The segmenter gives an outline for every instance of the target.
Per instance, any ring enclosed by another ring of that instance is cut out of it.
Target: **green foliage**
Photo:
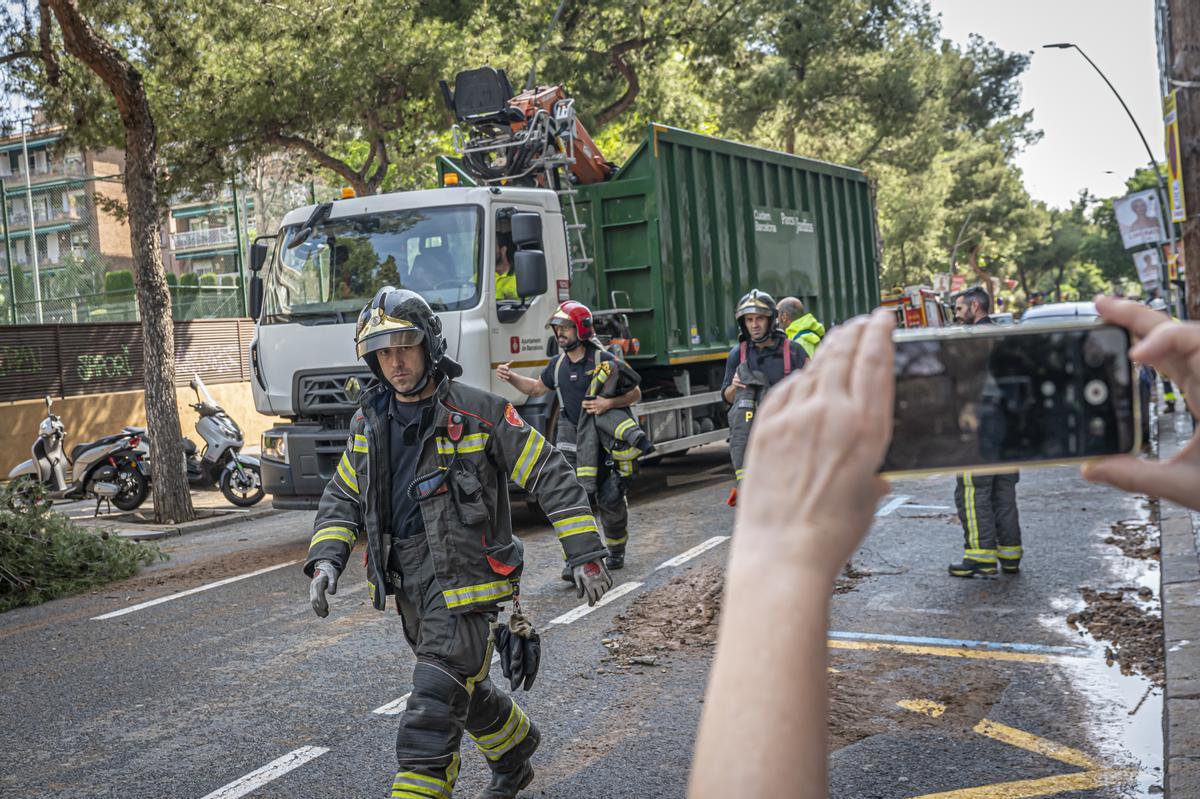
[[[115,303],[123,303],[132,302],[135,295],[135,281],[131,270],[120,269],[106,272],[104,278],[104,291],[108,300]]]
[[[203,288],[214,288],[219,284],[218,275],[211,273],[204,273],[199,276],[199,285]]]
[[[166,557],[157,548],[77,527],[66,517],[51,510],[39,486],[27,484],[15,491],[12,483],[0,490],[0,612],[27,605],[34,605],[134,575],[140,567]]]

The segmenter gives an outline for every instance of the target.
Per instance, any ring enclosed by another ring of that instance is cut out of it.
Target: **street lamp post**
[[[1068,42],[1044,44],[1043,49],[1074,49],[1081,55],[1102,79],[1115,96],[1136,130],[1148,156],[1152,172],[1156,180],[1158,197],[1159,211],[1164,221],[1172,253],[1177,254],[1174,225],[1164,214],[1166,197],[1166,187],[1159,171],[1157,160],[1133,114],[1113,84],[1096,64],[1078,45]],[[1169,302],[1172,294],[1169,276],[1166,272],[1166,264],[1163,264],[1163,272],[1160,276]]]

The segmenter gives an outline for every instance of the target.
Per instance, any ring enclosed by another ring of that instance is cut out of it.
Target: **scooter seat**
[[[91,442],[80,443],[73,446],[70,455],[70,460],[73,462],[77,461],[80,455],[87,450],[94,447],[110,444],[126,437],[126,434],[122,433],[100,438]]]

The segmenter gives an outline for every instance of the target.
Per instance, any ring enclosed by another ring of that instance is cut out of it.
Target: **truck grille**
[[[297,379],[297,403],[299,414],[307,416],[338,415],[349,415],[357,409],[360,392],[366,389],[374,377],[370,372],[334,373],[299,375]],[[355,379],[359,390],[353,391]]]

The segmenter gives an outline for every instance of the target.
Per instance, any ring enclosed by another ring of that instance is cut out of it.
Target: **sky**
[[[1101,197],[1124,194],[1124,182],[1136,168],[1148,165],[1148,157],[1132,123],[1104,81],[1075,50],[1041,49],[1045,43],[1073,42],[1085,51],[1110,80],[1130,108],[1158,161],[1163,160],[1163,131],[1159,88],[1153,0],[931,0],[932,11],[941,16],[944,37],[963,44],[974,32],[1010,51],[1032,52],[1031,64],[1022,77],[1022,111],[1033,110],[1033,127],[1043,131],[1043,138],[1016,158],[1030,195],[1053,206],[1066,207],[1084,188]]]

